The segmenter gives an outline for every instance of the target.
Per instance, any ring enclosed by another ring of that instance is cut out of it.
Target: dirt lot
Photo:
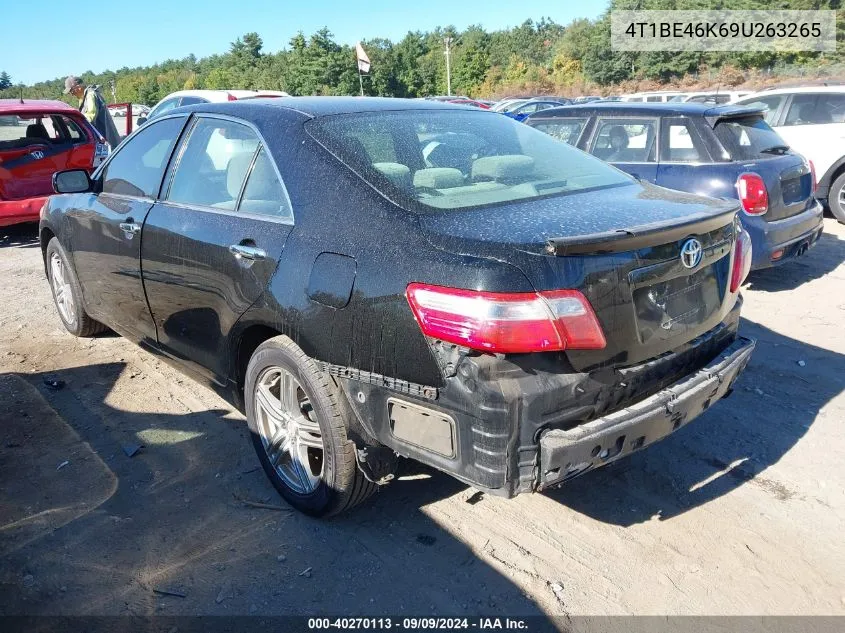
[[[216,396],[120,338],[75,339],[62,330],[44,278],[34,228],[0,229],[0,418],[0,614],[453,614],[493,615],[662,614],[845,614],[845,394],[845,227],[827,219],[824,238],[808,256],[792,265],[753,275],[746,291],[744,333],[759,340],[757,351],[735,394],[674,436],[612,468],[585,476],[556,492],[508,501],[481,495],[445,475],[406,462],[403,476],[354,513],[322,523],[292,512],[245,507],[238,499],[284,505],[258,468],[243,418]],[[134,444],[145,446],[131,458],[122,449]]]

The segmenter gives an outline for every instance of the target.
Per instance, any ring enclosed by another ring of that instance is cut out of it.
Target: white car
[[[625,102],[637,102],[660,103],[670,102],[675,97],[684,94],[677,91],[654,91],[652,92],[644,92],[622,95],[620,101]]]
[[[226,102],[246,98],[269,97],[286,97],[291,95],[283,91],[265,90],[258,91],[252,90],[182,90],[170,94],[160,101],[150,110],[148,115],[138,120],[139,126],[149,120],[178,107],[200,103]]]
[[[733,102],[749,94],[751,91],[701,91],[681,94],[672,97],[669,101],[675,103],[679,102],[688,103],[713,103],[719,105]]]
[[[845,223],[845,85],[835,86],[815,86],[771,89],[749,95],[736,101],[737,104],[750,105],[766,109],[765,120],[786,142],[791,148],[812,162],[818,181],[815,197],[827,203],[832,213],[840,222]]]

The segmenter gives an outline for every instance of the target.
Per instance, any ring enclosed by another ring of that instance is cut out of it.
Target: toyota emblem
[[[695,238],[688,239],[683,245],[682,244],[680,257],[683,264],[687,269],[692,269],[698,266],[702,258],[703,250],[701,243]]]

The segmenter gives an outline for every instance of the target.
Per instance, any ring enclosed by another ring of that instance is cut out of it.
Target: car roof
[[[817,86],[785,87],[764,90],[747,94],[742,97],[744,99],[755,97],[761,97],[774,95],[798,93],[845,93],[845,85],[827,86],[819,85]]]
[[[56,100],[12,99],[0,99],[0,114],[7,112],[10,113],[36,113],[48,111],[65,113],[70,112],[78,112],[77,109],[61,101]]]
[[[563,106],[558,108],[543,110],[530,118],[538,119],[553,116],[565,116],[577,114],[586,115],[615,113],[633,116],[698,116],[719,118],[723,117],[762,113],[764,109],[747,106],[731,105],[724,105],[716,106],[706,103],[669,102],[661,103],[627,102],[593,102],[584,104]]]
[[[283,97],[250,99],[246,101],[232,101],[191,105],[172,111],[209,112],[238,116],[246,111],[245,107],[266,109],[267,113],[276,108],[295,111],[313,118],[338,114],[398,111],[429,110],[447,110],[470,111],[478,113],[488,114],[488,112],[475,107],[433,100],[380,97]],[[489,115],[495,116],[494,112]]]

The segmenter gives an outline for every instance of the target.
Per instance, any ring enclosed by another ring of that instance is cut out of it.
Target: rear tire
[[[89,337],[107,330],[104,325],[88,316],[82,303],[82,291],[74,270],[69,264],[69,260],[63,248],[57,238],[53,237],[48,243],[45,255],[47,274],[53,298],[60,318],[67,331],[77,337]]]
[[[306,514],[319,517],[330,516],[350,509],[370,496],[378,486],[367,480],[357,465],[355,443],[349,439],[348,428],[343,416],[342,393],[331,377],[318,369],[315,363],[287,336],[278,336],[264,342],[256,349],[247,366],[244,395],[246,414],[254,447],[265,473],[282,497],[291,505]]]
[[[828,205],[831,212],[839,222],[845,224],[845,173],[842,173],[835,179],[830,188],[828,198]]]

